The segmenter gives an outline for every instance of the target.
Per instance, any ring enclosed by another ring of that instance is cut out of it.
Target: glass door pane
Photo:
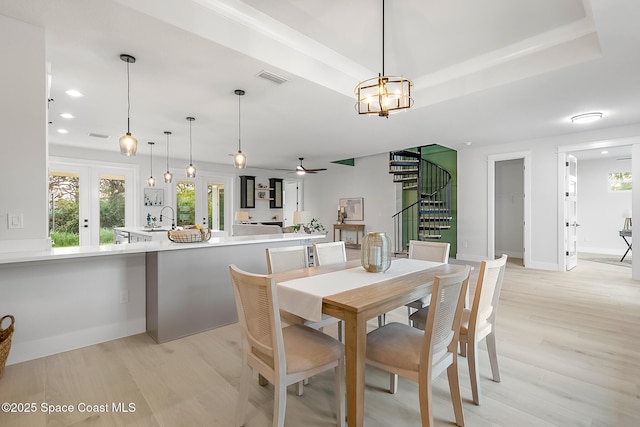
[[[125,175],[114,175],[100,174],[99,193],[100,202],[99,211],[99,245],[112,244],[114,239],[113,227],[125,227]]]
[[[54,247],[65,247],[80,246],[80,175],[78,172],[60,171],[51,171],[49,175],[49,234],[54,243]]]
[[[212,230],[220,231],[224,231],[224,184],[219,182],[207,182],[207,200],[208,222],[207,227]]]
[[[195,183],[192,181],[185,181],[176,181],[176,193],[177,213],[176,226],[194,225],[196,224],[195,215]]]

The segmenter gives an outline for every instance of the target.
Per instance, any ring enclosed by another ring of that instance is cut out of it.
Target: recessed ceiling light
[[[57,132],[63,134],[67,134],[68,132],[68,130],[64,129],[58,129]]]
[[[83,95],[82,93],[77,90],[73,89],[71,89],[64,92],[68,95],[74,97],[82,97]]]
[[[604,154],[602,155],[607,154],[610,152],[608,150],[604,150],[600,152],[602,153],[600,154]]]
[[[578,115],[571,117],[571,122],[574,123],[578,123],[580,124],[593,122],[601,119],[603,115],[601,112],[590,112],[592,113],[587,113]]]
[[[75,117],[72,114],[68,113],[61,113],[60,116],[67,119],[71,119]]]
[[[471,146],[472,144],[472,142],[470,141],[468,141],[464,143],[466,146]]]

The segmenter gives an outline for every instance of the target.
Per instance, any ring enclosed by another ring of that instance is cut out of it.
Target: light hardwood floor
[[[498,349],[502,383],[489,381],[490,369],[486,352],[480,354],[483,406],[472,404],[466,359],[460,358],[460,372],[466,427],[584,426],[597,427],[640,426],[640,283],[631,281],[631,269],[581,260],[577,269],[567,273],[527,270],[512,263],[508,265],[498,312]],[[238,386],[240,363],[239,330],[236,324],[160,345],[144,334],[121,339],[6,367],[0,386],[0,402],[35,403],[38,411],[31,414],[0,413],[0,426],[232,426]],[[398,394],[387,394],[388,375],[369,367],[366,376],[366,426],[420,426],[417,385],[401,379]],[[334,426],[333,383],[331,373],[326,373],[311,379],[301,398],[289,389],[286,417],[286,426]],[[273,388],[260,386],[251,387],[247,426],[269,426],[272,414]],[[434,383],[435,421],[437,426],[452,426],[454,417],[446,379],[444,375]],[[51,405],[74,405],[74,413],[41,413],[43,403]],[[99,413],[79,412],[79,404],[107,405],[109,412]],[[135,412],[113,413],[112,403],[135,404]],[[406,321],[406,308],[398,308],[387,319]]]

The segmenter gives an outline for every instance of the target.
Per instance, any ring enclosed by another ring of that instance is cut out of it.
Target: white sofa
[[[283,232],[281,227],[277,225],[250,224],[249,224],[232,224],[232,235],[235,236],[259,235],[268,234],[282,234]]]

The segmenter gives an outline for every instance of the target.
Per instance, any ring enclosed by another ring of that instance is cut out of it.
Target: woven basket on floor
[[[10,315],[4,315],[0,320],[0,377],[2,377],[6,361],[7,360],[11,345],[11,340],[14,330],[14,325],[15,321],[14,316]],[[8,317],[11,321],[10,325],[5,329],[2,328],[2,324]]]

